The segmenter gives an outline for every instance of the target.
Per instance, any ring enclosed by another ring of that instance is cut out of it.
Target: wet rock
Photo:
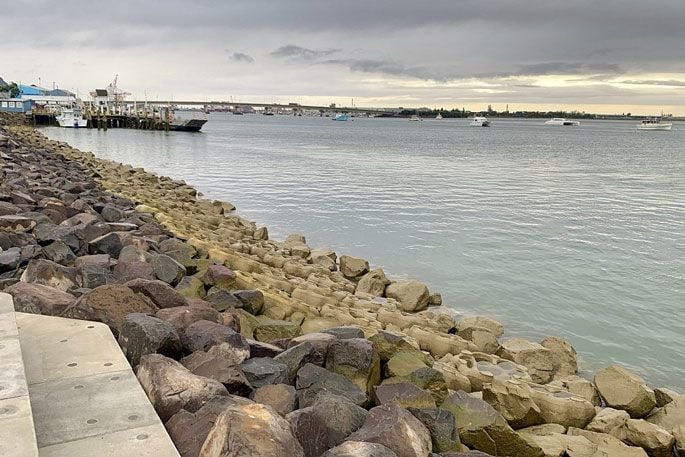
[[[205,320],[218,323],[222,320],[218,311],[210,307],[204,306],[181,306],[169,308],[161,309],[156,313],[156,317],[167,321],[172,324],[179,334],[182,334],[188,326],[198,321]]]
[[[250,359],[241,364],[241,369],[252,386],[256,388],[267,385],[280,384],[286,383],[287,379],[288,368],[284,363],[276,361],[270,358],[262,357]]]
[[[253,315],[258,315],[261,311],[263,307],[264,303],[264,296],[262,292],[258,290],[238,290],[233,292],[233,294],[242,304],[240,307],[249,313]]]
[[[353,338],[349,339],[342,339],[331,343],[327,351],[326,368],[331,371],[342,375],[349,379],[363,391],[368,393],[372,393],[372,388],[380,383],[380,359],[371,342],[362,338]]]
[[[124,318],[118,340],[122,350],[133,367],[137,366],[142,356],[148,354],[158,353],[171,358],[178,359],[181,354],[181,345],[180,338],[171,324],[160,319],[142,313],[131,313]]]
[[[456,452],[461,449],[461,445],[456,427],[456,422],[453,413],[447,410],[435,408],[424,408],[420,409],[414,408],[409,408],[409,411],[426,426],[430,434],[432,443],[432,451],[438,453],[450,452],[452,451]]]
[[[427,309],[429,293],[427,286],[420,282],[413,280],[400,281],[395,282],[387,286],[386,291],[386,297],[395,299],[398,303],[398,308],[403,311],[408,312],[418,312]]]
[[[221,383],[225,386],[229,393],[242,396],[248,396],[252,391],[252,387],[243,372],[231,360],[217,355],[199,351],[191,354],[180,360],[181,364],[195,375],[215,380]]]
[[[30,261],[21,277],[21,281],[31,283],[40,284],[56,288],[65,292],[69,290],[80,286],[78,271],[76,268],[66,267],[46,259],[35,259]]]
[[[158,354],[149,354],[141,357],[140,363],[136,369],[136,374],[140,383],[161,419],[165,421],[182,409],[192,412],[196,412],[208,401],[214,397],[228,394],[226,388],[218,381],[194,375],[179,363],[171,359]]]
[[[513,338],[504,342],[496,354],[503,358],[514,362],[527,368],[530,375],[533,381],[540,384],[545,384],[553,380],[555,364],[554,353],[550,350],[537,343],[531,342],[521,338]]]
[[[356,287],[355,294],[356,295],[366,294],[375,297],[383,296],[385,291],[386,286],[392,282],[385,276],[384,270],[380,269],[372,270],[364,275],[360,280]]]
[[[291,430],[303,449],[305,457],[319,457],[328,449],[327,442],[328,437],[326,426],[314,412],[313,407],[307,407],[289,413],[286,418],[290,424]]]
[[[125,285],[135,292],[143,295],[150,299],[156,306],[162,309],[184,306],[188,305],[187,300],[174,289],[166,283],[162,281],[156,280],[135,279],[125,283]]]
[[[183,278],[187,272],[185,267],[174,259],[167,255],[155,255],[152,260],[152,265],[156,278],[172,286],[177,285]]]
[[[655,393],[648,387],[643,379],[617,365],[612,366],[595,372],[594,382],[600,395],[610,407],[627,411],[632,418],[641,418],[646,416],[656,405]]]
[[[251,397],[255,402],[272,407],[277,413],[283,416],[295,410],[297,404],[297,400],[295,388],[293,386],[284,384],[276,384],[274,385],[268,385],[260,387],[254,391]]]
[[[268,407],[257,403],[252,404],[228,406],[217,418],[204,443],[200,452],[200,457],[219,457],[230,456],[253,457],[280,456],[304,457],[304,453],[300,444],[293,434],[288,422]]]
[[[370,442],[380,444],[393,451],[399,457],[428,457],[432,449],[431,437],[427,428],[406,409],[393,405],[379,406],[371,409],[362,427],[348,437],[348,441]]]
[[[296,387],[298,394],[299,404],[301,408],[307,407],[312,405],[317,395],[321,392],[326,392],[334,395],[338,395],[346,398],[358,406],[364,406],[367,402],[367,395],[353,383],[346,378],[338,374],[312,364],[307,364],[298,371],[296,379]]]
[[[392,404],[407,408],[436,408],[435,399],[426,391],[411,383],[398,381],[399,382],[386,383],[374,387],[373,397],[375,405],[388,405]]]
[[[186,328],[181,337],[183,348],[187,353],[192,353],[198,351],[209,351],[213,346],[224,344],[228,346],[223,352],[228,359],[229,351],[232,364],[239,364],[249,357],[250,351],[249,346],[244,337],[230,328],[217,323],[205,320],[200,320],[191,324]]]
[[[367,260],[346,255],[342,255],[340,258],[340,271],[343,275],[345,277],[352,280],[360,278],[369,271],[369,264]]]
[[[14,298],[14,303],[15,311],[19,312],[57,316],[75,302],[76,298],[72,295],[55,288],[42,285],[22,282],[18,282],[6,288],[5,287],[4,292],[9,293]]]
[[[380,444],[354,441],[347,441],[340,445],[325,452],[321,457],[397,457],[397,454],[388,448]]]

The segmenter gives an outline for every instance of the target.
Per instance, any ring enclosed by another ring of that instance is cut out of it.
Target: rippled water
[[[464,120],[409,122],[405,120],[356,119],[352,122],[333,122],[326,118],[213,115],[201,134],[108,130],[44,129],[48,135],[105,158],[129,163],[194,184],[208,197],[232,201],[244,216],[267,226],[273,238],[282,239],[289,233],[304,233],[310,245],[329,245],[339,252],[365,257],[391,274],[419,278],[443,294],[445,304],[465,313],[488,313],[504,322],[508,334],[538,339],[550,334],[568,338],[581,355],[583,369],[590,370],[617,361],[641,374],[653,384],[685,389],[685,140],[685,123],[670,132],[637,132],[634,122],[584,122],[581,128],[550,127],[537,120],[497,120],[491,129],[469,128]]]

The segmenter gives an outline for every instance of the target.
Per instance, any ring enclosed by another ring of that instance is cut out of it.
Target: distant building
[[[34,85],[23,85],[19,84],[19,99],[33,102],[33,105],[41,109],[49,111],[57,111],[60,106],[71,106],[77,101],[76,96],[72,92],[61,89],[48,90]]]
[[[33,106],[33,101],[17,98],[0,98],[0,112],[24,113],[31,114]]]
[[[90,93],[92,101],[93,106],[97,108],[106,109],[109,103],[109,95],[107,89],[96,89]]]

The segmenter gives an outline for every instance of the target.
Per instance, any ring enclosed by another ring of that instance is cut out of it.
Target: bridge
[[[276,109],[307,110],[318,110],[326,112],[342,112],[357,113],[380,114],[396,114],[399,109],[381,108],[370,108],[354,107],[305,105],[292,103],[288,104],[268,103],[239,102],[233,101],[197,101],[177,100],[131,101],[122,101],[118,104],[137,104],[139,105],[144,104],[158,106],[168,106],[172,105],[181,106],[196,106],[209,107],[213,106],[230,107],[245,107],[245,106]]]

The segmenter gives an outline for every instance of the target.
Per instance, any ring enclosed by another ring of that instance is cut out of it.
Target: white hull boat
[[[661,122],[661,118],[649,118],[651,119],[646,119],[636,126],[638,130],[643,130],[660,131],[671,130],[672,126],[672,123],[667,123]]]
[[[490,125],[490,121],[486,118],[481,116],[477,116],[473,118],[471,124],[470,122],[470,126],[475,127],[489,127]]]
[[[580,126],[580,122],[575,120],[570,120],[563,118],[553,118],[545,122],[545,125],[568,126]]]
[[[441,114],[439,112],[435,118],[437,120],[442,120],[443,118]]]
[[[417,115],[411,115],[409,119],[409,121],[422,121],[423,119]]]
[[[87,127],[87,120],[83,115],[83,111],[78,107],[74,107],[72,108],[62,108],[58,115],[55,117],[56,121],[60,127],[67,128],[83,128]]]

